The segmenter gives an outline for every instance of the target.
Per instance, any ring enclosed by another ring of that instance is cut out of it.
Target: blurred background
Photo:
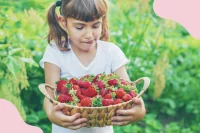
[[[147,111],[145,118],[139,122],[130,124],[126,126],[114,126],[115,133],[200,133],[200,95],[199,91],[200,87],[200,41],[192,38],[184,28],[178,24],[172,21],[162,19],[155,15],[152,8],[153,0],[128,0],[124,1],[120,0],[109,0],[109,24],[111,37],[111,41],[117,44],[131,61],[127,66],[129,75],[132,81],[142,77],[146,76],[151,78],[151,84],[148,90],[143,96]],[[0,98],[6,99],[12,102],[17,108],[26,123],[40,127],[44,133],[51,133],[51,123],[47,118],[43,108],[43,96],[38,89],[38,84],[44,82],[44,75],[43,71],[38,64],[43,55],[44,50],[47,45],[46,37],[48,32],[48,26],[46,22],[46,13],[50,3],[55,2],[55,0],[1,0],[0,5]],[[141,88],[139,83],[138,89]]]

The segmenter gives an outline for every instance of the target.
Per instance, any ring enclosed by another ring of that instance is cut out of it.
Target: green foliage
[[[200,76],[200,61],[199,63],[200,52],[199,41],[192,38],[184,28],[174,22],[167,20],[163,20],[155,15],[152,8],[153,1],[140,0],[132,1],[128,0],[125,2],[121,0],[112,0],[109,4],[110,8],[109,13],[109,18],[111,34],[111,41],[117,44],[124,52],[126,56],[131,60],[127,67],[129,75],[132,81],[144,76],[151,77],[151,84],[148,90],[143,96],[147,112],[146,117],[139,122],[120,127],[115,125],[114,129],[115,133],[196,133],[200,132],[200,93],[198,93]],[[43,70],[38,65],[47,44],[45,38],[48,31],[45,21],[46,8],[49,3],[54,1],[43,0],[42,2],[38,0],[32,0],[28,1],[22,0],[17,2],[4,0],[0,5],[1,11],[0,20],[0,83],[0,98],[5,98],[12,102],[18,109],[21,115],[25,118],[26,113],[26,123],[40,127],[45,132],[51,132],[51,123],[49,122],[43,109],[43,100],[44,96],[40,93],[37,87],[39,83],[44,82],[44,77]],[[136,87],[140,90],[141,84]]]

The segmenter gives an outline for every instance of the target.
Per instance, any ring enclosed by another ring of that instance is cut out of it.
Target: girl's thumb
[[[59,103],[59,104],[55,106],[55,110],[60,111],[58,110],[62,110],[65,106],[65,103]]]
[[[141,99],[139,98],[135,98],[137,97],[133,98],[133,101],[135,105],[141,105],[142,103]]]

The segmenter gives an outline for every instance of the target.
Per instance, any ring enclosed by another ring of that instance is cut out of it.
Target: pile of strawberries
[[[118,76],[114,74],[111,74],[107,75],[104,73],[95,76],[93,75],[87,75],[81,78],[72,78],[68,80],[66,79],[62,79],[57,82],[56,97],[57,101],[71,105],[78,106],[93,107],[97,107],[113,105],[128,101],[130,100],[137,95],[137,89],[133,83],[125,81]]]

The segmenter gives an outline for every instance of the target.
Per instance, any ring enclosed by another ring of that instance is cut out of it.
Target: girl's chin
[[[96,46],[94,42],[93,44],[85,44],[83,49],[87,51],[91,50]]]

